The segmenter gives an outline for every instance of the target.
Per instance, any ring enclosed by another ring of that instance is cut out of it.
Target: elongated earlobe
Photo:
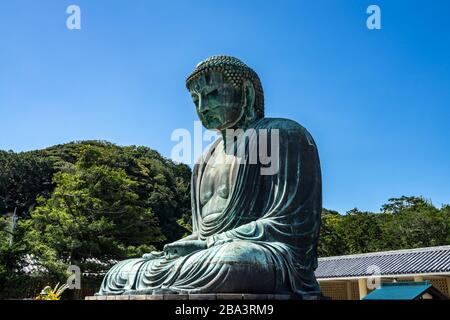
[[[251,119],[255,117],[255,90],[253,85],[251,81],[245,79],[244,84],[244,94],[245,102],[244,102],[246,113],[247,118]]]

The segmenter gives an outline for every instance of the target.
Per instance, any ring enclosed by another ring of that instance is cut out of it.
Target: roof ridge
[[[450,245],[447,245],[443,246],[427,247],[408,249],[393,250],[385,251],[381,251],[368,253],[364,253],[348,255],[335,256],[325,257],[318,258],[319,261],[346,259],[365,257],[382,256],[394,254],[408,253],[415,252],[426,252],[435,251],[446,250],[450,251]]]
[[[424,280],[426,281],[416,281],[418,282],[412,281],[405,281],[387,282],[383,282],[381,283],[381,287],[386,287],[393,286],[391,287],[398,286],[430,286],[432,285],[430,281],[428,280]]]

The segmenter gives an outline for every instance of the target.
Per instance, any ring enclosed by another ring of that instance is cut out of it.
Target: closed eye
[[[207,96],[213,96],[218,94],[218,89],[216,89],[218,88],[214,89],[208,93],[207,92]]]

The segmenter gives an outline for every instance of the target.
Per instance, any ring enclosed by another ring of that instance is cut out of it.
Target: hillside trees
[[[155,249],[161,249],[164,243],[178,239],[188,231],[181,225],[188,223],[190,212],[190,168],[184,165],[178,165],[162,157],[155,151],[145,147],[120,147],[106,142],[88,141],[56,146],[44,150],[17,154],[3,151],[0,155],[2,167],[0,178],[2,207],[0,213],[4,215],[17,207],[20,214],[20,221],[24,229],[23,240],[27,245],[27,252],[32,253],[36,263],[55,274],[63,274],[68,264],[76,264],[87,270],[92,270],[101,266],[90,263],[89,257],[103,263],[138,256]],[[2,256],[6,257],[6,250]]]
[[[450,245],[450,207],[446,205],[438,208],[428,201],[420,197],[403,197],[389,199],[387,203],[381,207],[381,213],[363,212],[355,208],[344,215],[324,209],[322,216],[322,227],[318,250],[320,256],[329,256],[415,248],[444,245]]]

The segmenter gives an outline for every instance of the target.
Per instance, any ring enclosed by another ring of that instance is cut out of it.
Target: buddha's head
[[[237,58],[226,56],[213,56],[197,64],[196,68],[186,81],[186,85],[193,99],[199,117],[202,123],[207,129],[222,130],[234,128],[245,128],[247,123],[264,116],[264,98],[262,86],[258,75],[250,68]]]

